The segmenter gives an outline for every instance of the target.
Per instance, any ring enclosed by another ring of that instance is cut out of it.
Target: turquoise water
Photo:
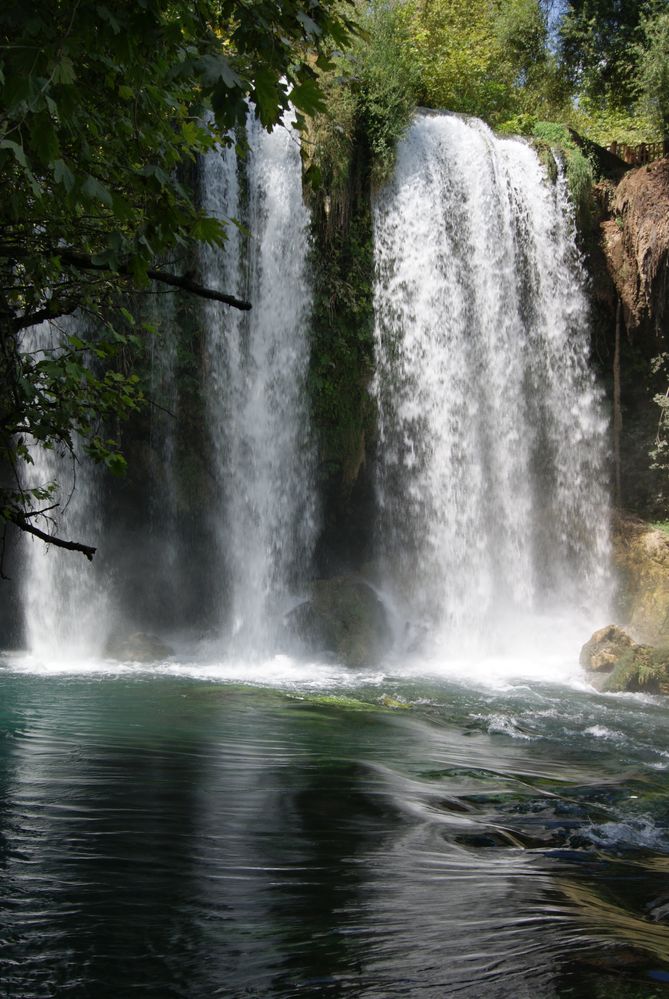
[[[39,668],[22,657],[0,660],[0,841],[2,853],[0,995],[13,997],[90,996],[259,996],[433,997],[669,996],[669,711],[660,698],[598,695],[583,682],[565,686],[530,680],[500,680],[493,686],[436,676],[351,675],[335,669],[299,670],[280,660],[242,684],[176,665],[168,673],[107,666]],[[288,678],[269,684],[272,669]]]

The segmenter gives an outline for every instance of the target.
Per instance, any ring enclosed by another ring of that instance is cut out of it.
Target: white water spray
[[[608,518],[604,464],[607,423],[600,393],[588,363],[588,310],[564,179],[551,187],[534,151],[522,141],[497,139],[485,125],[451,116],[418,116],[398,149],[395,177],[375,202],[377,396],[380,415],[379,454],[380,544],[387,584],[417,632],[433,635],[437,646],[451,653],[494,650],[511,622],[549,609],[569,607],[598,618],[608,599]]]
[[[108,601],[105,586],[96,567],[80,553],[63,550],[26,535],[24,548],[26,564],[22,584],[27,647],[38,660],[76,660],[101,654],[108,636]],[[102,533],[99,478],[93,463],[83,455],[80,462],[75,442],[74,454],[47,450],[38,445],[31,447],[32,464],[28,469],[24,488],[44,487],[58,481],[58,491],[40,505],[47,507],[59,504],[43,518],[33,518],[33,523],[48,533],[55,533],[61,537],[97,546]],[[23,343],[25,351],[50,353],[57,348],[58,334],[47,322],[26,331]],[[78,319],[60,321],[76,326]]]
[[[314,470],[305,386],[309,351],[306,327],[311,303],[306,267],[308,247],[308,215],[302,199],[300,151],[297,134],[289,124],[268,134],[252,119],[248,125],[249,148],[245,177],[240,178],[233,148],[212,153],[204,160],[203,205],[212,214],[243,219],[250,235],[247,241],[235,225],[229,225],[225,251],[206,250],[202,264],[206,284],[251,299],[253,310],[245,315],[215,304],[207,306],[207,400],[221,502],[216,514],[221,554],[221,578],[227,578],[227,631],[236,652],[251,656],[268,651],[273,645],[277,622],[287,605],[292,585],[305,571],[313,545],[315,512]]]

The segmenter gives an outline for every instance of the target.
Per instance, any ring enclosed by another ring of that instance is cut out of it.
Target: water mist
[[[589,364],[588,309],[564,177],[552,186],[533,149],[522,141],[497,139],[484,124],[448,115],[420,115],[399,147],[395,175],[375,203],[376,284],[375,289],[377,373],[375,387],[379,408],[379,545],[386,583],[410,624],[411,635],[433,635],[437,646],[456,654],[469,649],[493,651],[511,622],[558,608],[585,610],[594,620],[605,611],[608,594],[608,525],[605,465],[607,424],[600,392]]]

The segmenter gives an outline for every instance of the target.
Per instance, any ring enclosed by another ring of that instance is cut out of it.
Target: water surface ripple
[[[668,809],[669,719],[661,701],[635,696],[613,697],[527,681],[496,691],[423,678],[367,677],[345,688],[268,688],[175,676],[41,673],[6,665],[1,673],[0,840],[2,855],[0,994],[23,999],[57,996],[261,996],[440,997],[661,996],[669,959],[669,850]]]

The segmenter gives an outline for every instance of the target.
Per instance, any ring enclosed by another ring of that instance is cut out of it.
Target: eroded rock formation
[[[628,333],[644,328],[653,333],[657,341],[662,341],[669,319],[669,159],[664,159],[628,172],[614,190],[610,203],[610,217],[602,223],[603,243],[608,269],[624,309],[625,323]]]

